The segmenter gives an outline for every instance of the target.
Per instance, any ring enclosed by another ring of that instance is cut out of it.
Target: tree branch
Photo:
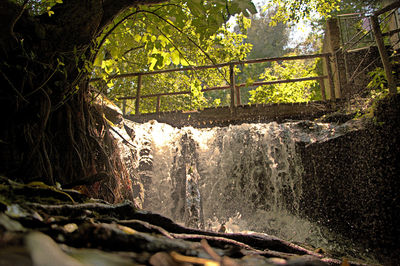
[[[30,0],[25,0],[23,4],[22,5],[21,10],[17,16],[13,21],[10,28],[10,33],[13,38],[18,42],[18,40],[16,36],[15,37],[14,28],[16,23],[21,17],[29,1]]]
[[[157,4],[169,1],[170,0],[105,0],[103,3],[103,10],[104,12],[102,20],[100,24],[100,29],[107,25],[117,16],[128,8],[133,7],[135,7],[139,5],[148,5]]]
[[[182,30],[166,19],[154,12],[146,10],[143,10],[144,13],[148,13],[153,15],[160,19],[162,21],[166,23],[172,27],[176,30],[181,34],[182,34],[192,43],[205,55],[208,60],[210,60],[213,65],[216,65],[216,63],[206,51],[195,41],[182,31]],[[217,69],[217,70],[221,75],[228,83],[229,84],[230,83],[225,77],[224,73],[218,68]]]
[[[141,45],[141,46],[134,47],[128,50],[123,53],[124,56],[130,52],[136,50],[140,49],[145,47],[145,45]]]

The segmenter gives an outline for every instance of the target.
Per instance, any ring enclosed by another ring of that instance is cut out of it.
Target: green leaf
[[[139,34],[137,34],[134,36],[134,40],[137,42],[140,42],[142,38]]]
[[[103,69],[104,69],[112,67],[113,64],[113,60],[111,59],[107,60],[103,60],[101,66]]]
[[[47,12],[49,17],[55,13],[52,11],[51,12],[51,7],[47,7]]]
[[[195,16],[199,16],[204,15],[204,8],[203,4],[201,0],[191,0],[193,1],[188,1],[187,4],[189,8],[193,14]]]
[[[150,60],[150,64],[149,69],[150,71],[154,70],[154,68],[158,60],[155,58],[151,58]]]
[[[180,61],[180,55],[178,51],[176,50],[174,50],[171,54],[171,59],[173,64],[178,65],[179,65]]]
[[[162,46],[165,47],[169,41],[164,35],[160,35],[158,38],[160,41]]]
[[[112,88],[114,86],[114,82],[113,81],[109,81],[107,84],[108,89],[109,88]]]
[[[100,67],[102,64],[102,57],[99,55],[98,55],[95,60],[93,64],[95,67]]]
[[[111,56],[114,60],[119,59],[119,55],[121,51],[121,50],[118,45],[118,44],[111,46],[109,51],[111,55]]]
[[[187,59],[183,58],[181,58],[180,63],[182,66],[189,66],[189,61],[188,63]]]

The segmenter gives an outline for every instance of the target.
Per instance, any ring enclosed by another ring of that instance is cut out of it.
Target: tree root
[[[0,177],[0,193],[6,196],[7,200],[0,198],[0,209],[5,211],[0,212],[0,250],[4,247],[14,255],[4,261],[11,261],[22,254],[13,254],[14,250],[23,248],[26,256],[20,257],[21,261],[40,253],[45,254],[52,251],[42,251],[43,246],[53,250],[56,255],[66,259],[64,252],[71,255],[78,254],[95,254],[103,259],[104,263],[110,260],[127,259],[135,263],[172,266],[181,263],[220,265],[279,265],[283,263],[298,265],[341,265],[342,261],[312,251],[281,239],[264,234],[220,233],[189,228],[177,224],[167,218],[157,214],[138,210],[131,201],[113,205],[100,200],[91,201],[78,193],[71,190],[63,190],[37,183],[25,185]],[[163,260],[175,262],[168,264],[159,264]],[[32,235],[30,231],[40,231],[46,235],[36,233]],[[29,195],[40,194],[39,200]],[[46,204],[46,202],[58,202],[58,204]],[[23,243],[38,243],[29,246]],[[352,261],[351,265],[361,265]]]

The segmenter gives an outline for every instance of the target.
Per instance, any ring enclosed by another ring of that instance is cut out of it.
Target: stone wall
[[[301,152],[304,169],[302,211],[305,216],[330,228],[336,232],[351,238],[355,243],[359,243],[373,252],[385,264],[393,264],[400,251],[400,155],[400,98],[398,94],[397,96],[381,104],[377,114],[377,123],[368,124],[364,129],[352,132],[336,139],[331,139],[325,142],[312,144],[308,146],[299,144],[299,151]]]
[[[142,162],[137,162],[137,153],[143,153],[143,149],[141,150],[132,143],[135,136],[134,128],[129,122],[123,119],[122,112],[118,107],[103,95],[99,95],[92,104],[94,111],[97,111],[100,119],[104,119],[109,125],[102,129],[105,136],[107,136],[106,140],[108,148],[105,155],[109,158],[110,167],[115,172],[111,173],[104,172],[104,179],[97,178],[90,184],[86,185],[85,193],[94,198],[100,198],[108,201],[114,203],[122,202],[126,200],[131,200],[137,208],[142,208],[144,197],[143,178],[139,173],[142,166]]]

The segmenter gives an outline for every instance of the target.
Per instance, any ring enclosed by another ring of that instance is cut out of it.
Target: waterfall
[[[175,128],[166,124],[151,121],[147,123],[134,125],[135,136],[134,143],[137,147],[137,164],[140,178],[144,188],[144,209],[161,214],[187,226],[218,231],[223,224],[230,231],[257,231],[275,235],[291,241],[306,242],[316,245],[327,242],[326,235],[321,233],[321,228],[312,224],[306,220],[299,218],[298,213],[302,195],[302,170],[301,159],[296,152],[296,141],[311,143],[338,134],[338,128],[328,124],[320,124],[304,121],[279,124],[275,122],[264,124],[245,124],[201,129],[191,127]]]

